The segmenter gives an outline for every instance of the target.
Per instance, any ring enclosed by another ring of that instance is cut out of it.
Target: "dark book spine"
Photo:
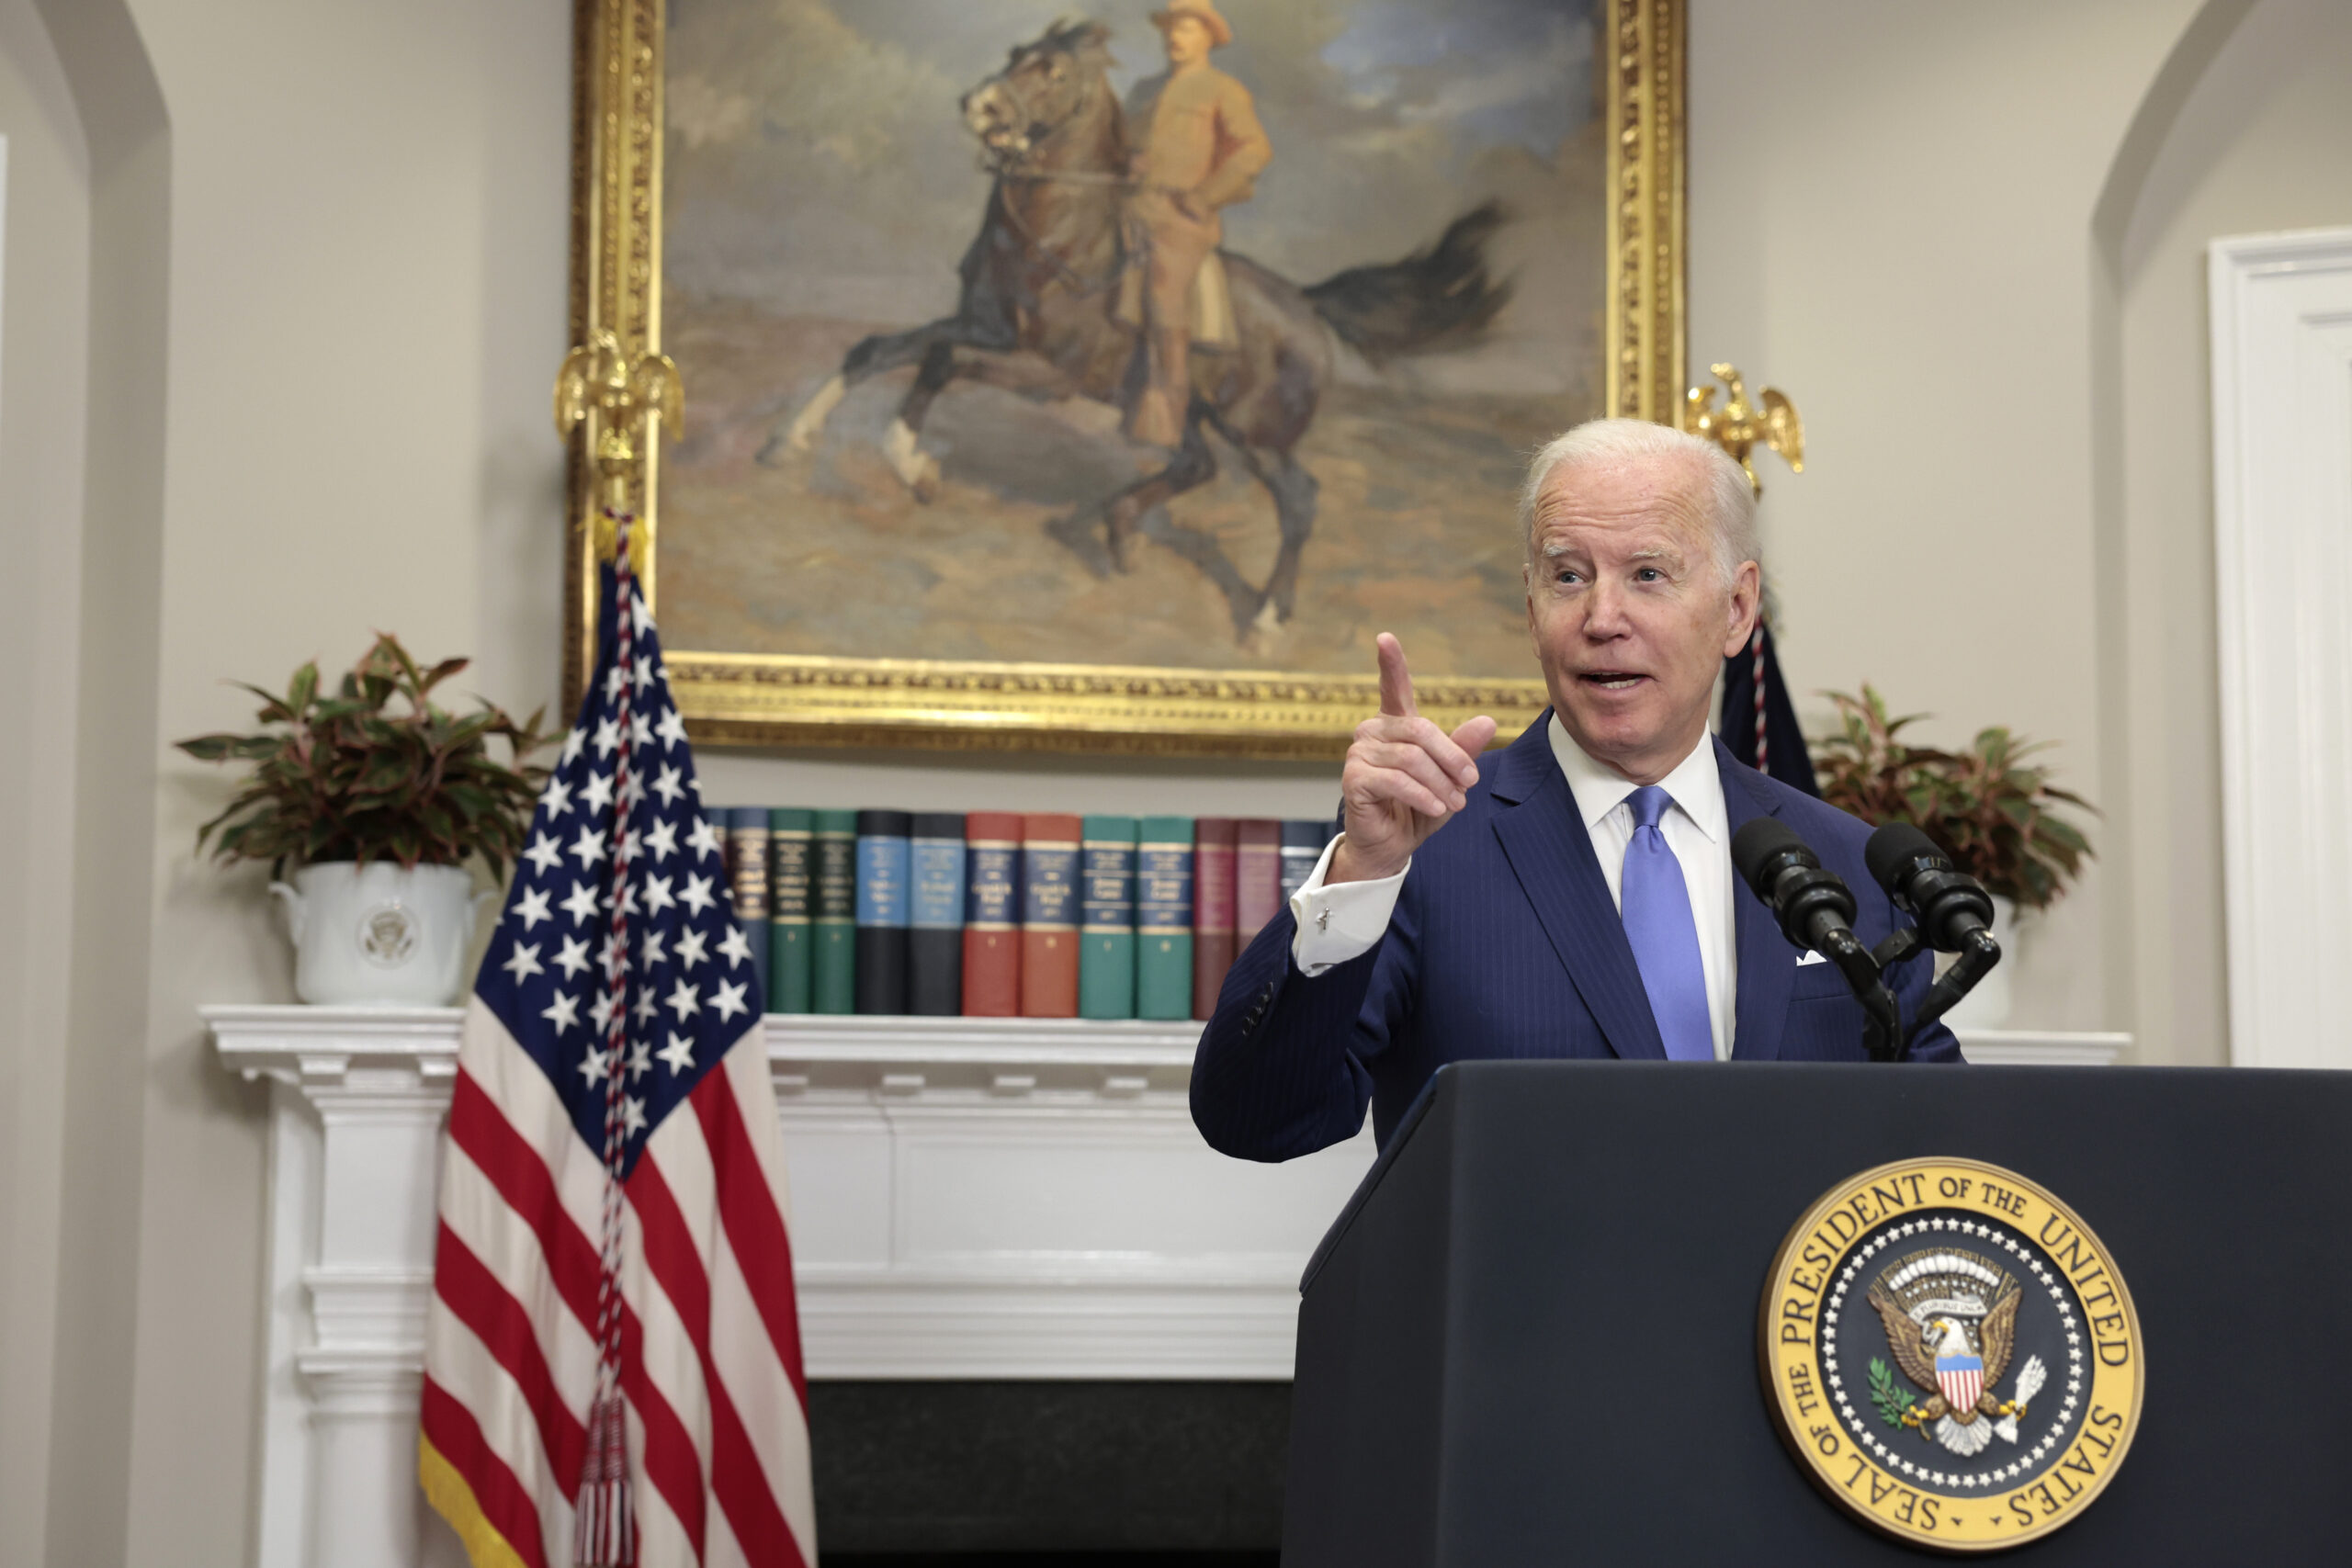
[[[1079,971],[1078,933],[1080,818],[1073,814],[1027,814],[1023,823],[1023,888],[1022,1016],[1036,1018],[1076,1017]]]
[[[1192,1015],[1193,964],[1193,852],[1192,819],[1181,817],[1143,818],[1139,825],[1136,888],[1136,1017],[1148,1020],[1184,1020]]]
[[[1241,819],[1237,826],[1235,887],[1235,953],[1249,946],[1260,930],[1275,918],[1281,908],[1280,822],[1270,819]]]
[[[1230,818],[1201,818],[1194,824],[1194,952],[1193,1017],[1204,1021],[1213,1015],[1227,974],[1235,956],[1235,881],[1236,822]]]
[[[814,837],[812,939],[812,1011],[822,1014],[846,1014],[855,1011],[856,812],[828,810],[816,813]]]
[[[814,814],[805,809],[774,809],[769,812],[770,964],[769,1008],[775,1012],[807,1013],[811,1008],[811,840]]]
[[[1284,905],[1308,880],[1328,844],[1337,832],[1336,822],[1309,819],[1284,819],[1280,826],[1280,899]]]
[[[1137,825],[1135,818],[1089,815],[1083,818],[1081,832],[1081,903],[1078,1012],[1080,1017],[1097,1020],[1122,1020],[1135,1017],[1136,953],[1135,874]]]
[[[757,981],[757,990],[763,1003],[768,992],[770,894],[768,880],[768,843],[767,807],[736,807],[723,813],[726,819],[724,845],[727,874],[733,912],[742,935],[741,958],[731,952],[720,954],[730,978],[741,978],[744,959]]]
[[[907,1011],[908,991],[910,854],[909,813],[891,810],[865,810],[856,815],[857,886],[856,890],[855,1009],[860,1014],[901,1015]]]
[[[977,812],[967,816],[967,900],[963,954],[963,1014],[977,1017],[1012,1017],[1020,1013],[1022,818],[1015,813]]]
[[[916,813],[911,820],[909,1001],[909,1011],[918,1015],[952,1016],[961,1012],[965,899],[965,821],[960,814]]]

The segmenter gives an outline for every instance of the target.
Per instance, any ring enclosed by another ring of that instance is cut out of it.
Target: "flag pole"
[[[629,497],[641,487],[650,419],[659,414],[674,433],[682,413],[682,388],[673,362],[655,352],[626,359],[613,333],[604,332],[567,355],[555,387],[555,418],[560,435],[583,426],[606,489],[594,548],[613,559],[615,662],[608,678],[617,735],[610,832],[611,920],[604,955],[605,1003],[603,1179],[596,1323],[598,1355],[595,1392],[587,1421],[588,1445],[575,1502],[575,1568],[633,1568],[637,1556],[623,1378],[622,1204],[628,1137],[623,1102],[630,1055],[626,1040],[632,975],[628,937],[629,899],[620,895],[638,848],[628,829],[628,816],[643,791],[635,775],[636,633],[639,626],[637,578],[650,547]]]

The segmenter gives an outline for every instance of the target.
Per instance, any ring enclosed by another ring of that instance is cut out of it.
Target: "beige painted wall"
[[[17,673],[0,691],[0,1519],[24,1528],[27,1562],[42,1553],[51,1455],[46,1422],[18,1416],[51,1406],[62,1212],[65,993],[48,979],[63,970],[68,942],[52,912],[73,896],[70,837],[72,773],[57,764],[73,747],[72,665],[76,636],[89,262],[87,154],[67,80],[29,0],[0,0],[0,134],[6,138],[6,252],[0,252],[0,558],[11,562],[12,611],[0,616],[0,669]]]
[[[80,590],[49,565],[66,631],[127,616],[156,639],[123,721],[157,779],[133,832],[146,869],[94,886],[95,843],[0,838],[0,872],[28,867],[0,919],[37,927],[40,893],[108,900],[146,1022],[120,1095],[92,1091],[70,1133],[11,1147],[11,1193],[58,1193],[75,1148],[104,1148],[131,1186],[85,1268],[42,1234],[71,1201],[12,1204],[1,1396],[33,1388],[17,1333],[46,1334],[82,1359],[44,1413],[0,1404],[0,1461],[71,1441],[77,1461],[28,1535],[16,1506],[41,1493],[0,1478],[0,1562],[238,1562],[251,1549],[263,1156],[261,1098],[212,1068],[192,1010],[201,1002],[288,998],[288,961],[253,877],[195,865],[189,840],[225,787],[164,743],[249,716],[222,677],[277,678],[305,657],[347,661],[380,626],[430,652],[473,651],[481,691],[526,708],[555,693],[557,450],[546,428],[546,384],[562,347],[569,6],[558,0],[40,0],[46,21],[125,5],[168,111],[168,323],[156,615],[133,575]],[[1692,355],[1731,358],[1798,397],[1814,435],[1807,474],[1768,473],[1767,538],[1786,610],[1786,656],[1802,688],[1876,681],[1901,705],[1935,711],[1945,739],[1997,720],[2061,740],[2067,778],[2103,801],[2143,783],[2103,832],[2103,874],[2047,922],[2022,968],[2021,1022],[2146,1028],[2166,1059],[2217,1060],[2219,946],[2211,922],[2134,919],[2134,891],[2211,887],[2211,732],[2177,722],[2164,694],[2211,683],[2210,615],[2197,596],[2204,513],[2202,310],[2193,259],[2212,230],[2340,220],[2342,110],[2321,101],[2344,25],[2323,0],[2265,0],[2180,118],[2177,152],[2158,116],[2145,222],[2124,230],[2119,329],[2102,338],[2093,212],[2154,80],[2200,13],[2218,43],[2231,29],[2191,0],[2006,0],[1968,7],[1692,0]],[[1329,809],[1332,769],[709,751],[701,760],[713,799],[1303,813]],[[0,321],[0,461],[17,451],[28,145],[47,134],[59,177],[34,220],[101,231],[72,178],[71,135],[27,0],[0,0],[0,129],[11,141],[6,318]],[[0,1069],[60,1103],[62,984],[33,975],[1,1023]],[[2120,549],[2094,523],[2104,493],[2093,454],[2102,342],[2131,368]],[[0,467],[0,529],[37,514],[71,532],[74,463]],[[66,743],[92,678],[66,669],[28,698]],[[85,119],[108,112],[102,50],[74,79]],[[106,926],[75,924],[74,962],[96,976]],[[8,809],[40,781],[0,769],[1,822],[33,820]],[[2154,688],[2122,677],[2151,649],[2175,661]],[[91,1280],[119,1280],[120,1328],[109,1328]],[[113,364],[67,303],[58,329]],[[2119,555],[2132,564],[2128,593],[2096,587]]]
[[[2215,236],[2352,224],[2352,9],[2335,0],[2266,0],[2250,13],[2193,88],[2151,170],[2120,245],[2121,410],[2125,446],[2129,694],[2118,716],[2128,719],[2135,779],[2131,852],[2142,919],[2119,959],[2131,966],[2143,1061],[2191,1063],[2225,1060],[2227,1023],[2220,806],[2206,245]]]

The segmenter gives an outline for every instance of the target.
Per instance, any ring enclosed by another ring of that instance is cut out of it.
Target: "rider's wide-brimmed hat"
[[[1216,9],[1214,0],[1171,0],[1166,8],[1153,13],[1150,18],[1154,25],[1164,31],[1179,17],[1191,17],[1200,20],[1211,32],[1216,48],[1231,43],[1234,35],[1231,27]]]

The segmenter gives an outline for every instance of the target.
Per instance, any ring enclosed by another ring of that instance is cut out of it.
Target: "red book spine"
[[[962,1012],[968,1017],[1011,1017],[1019,1015],[1021,982],[1021,845],[1023,818],[1012,812],[978,812],[967,815],[967,910],[963,942]]]
[[[1235,887],[1235,946],[1237,953],[1250,943],[1265,925],[1273,920],[1281,908],[1281,822],[1269,819],[1241,819],[1238,824]]]
[[[1082,823],[1078,814],[1027,814],[1023,818],[1021,1014],[1035,1018],[1074,1018],[1077,1014],[1080,962],[1079,937],[1080,894],[1079,860]]]
[[[1193,1017],[1204,1021],[1213,1015],[1226,976],[1236,954],[1236,863],[1237,823],[1231,818],[1200,818],[1195,822],[1195,887]]]

